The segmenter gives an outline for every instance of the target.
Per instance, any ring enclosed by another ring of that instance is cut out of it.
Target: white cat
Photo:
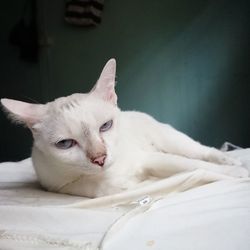
[[[246,172],[240,167],[233,165],[239,161],[229,158],[220,151],[200,144],[168,125],[158,122],[145,113],[120,111],[117,105],[117,97],[114,89],[115,83],[116,62],[111,58],[104,68],[97,83],[89,93],[83,94],[75,94],[57,99],[44,105],[40,104],[32,104],[3,98],[1,102],[13,120],[24,124],[32,131],[34,142],[32,153],[32,159],[39,180],[42,186],[51,191],[91,197],[97,197],[112,194],[137,187],[141,183],[145,183],[160,178],[164,178],[180,172],[199,168],[207,169],[224,174],[240,176],[245,176]]]

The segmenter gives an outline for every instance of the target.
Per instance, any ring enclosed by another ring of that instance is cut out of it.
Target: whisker
[[[40,104],[41,103],[36,100],[27,96],[23,96],[24,98],[30,101],[31,101],[36,104]]]

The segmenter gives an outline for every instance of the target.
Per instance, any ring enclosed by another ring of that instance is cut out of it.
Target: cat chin
[[[100,167],[99,170],[96,166],[95,168],[92,167],[87,169],[85,168],[81,170],[82,174],[88,176],[86,175],[90,176],[93,175],[100,174],[105,170]]]

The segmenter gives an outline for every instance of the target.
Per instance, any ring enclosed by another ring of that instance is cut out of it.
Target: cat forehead
[[[54,100],[53,102],[49,103],[52,109],[53,108],[58,110],[65,110],[80,106],[82,106],[85,101],[87,100],[88,94],[72,94],[72,95],[64,97],[61,97]]]
[[[89,121],[89,119],[93,119],[98,120],[99,118],[106,117],[111,115],[115,112],[116,108],[112,105],[110,103],[106,102],[101,99],[96,97],[89,94],[73,94],[73,95],[56,99],[55,101],[48,104],[49,105],[48,110],[49,114],[57,116],[58,118],[61,116],[66,119],[69,118],[73,118],[74,120],[85,121]]]

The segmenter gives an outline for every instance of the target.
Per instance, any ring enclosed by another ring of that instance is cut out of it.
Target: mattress
[[[197,170],[189,172],[185,172],[138,189],[116,195],[94,199],[47,192],[40,187],[35,175],[30,158],[17,162],[8,162],[0,163],[0,249],[60,249],[64,250],[85,249],[125,250],[129,249],[142,250],[146,249],[201,250],[233,250],[237,249],[244,250],[250,249],[250,178],[232,178],[215,174],[202,170]],[[233,157],[241,158],[244,167],[250,170],[250,148],[228,152]]]

